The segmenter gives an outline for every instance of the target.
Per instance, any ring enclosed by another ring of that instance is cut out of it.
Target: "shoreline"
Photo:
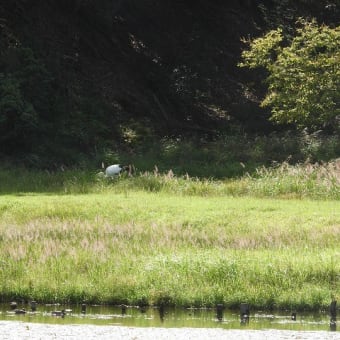
[[[151,339],[164,340],[175,339],[173,340],[190,339],[194,340],[217,339],[259,340],[272,339],[327,340],[336,340],[340,339],[340,332],[320,331],[301,331],[279,330],[268,329],[262,330],[230,330],[215,328],[177,328],[135,327],[113,326],[83,325],[65,325],[45,324],[14,321],[0,321],[0,332],[2,340],[8,340],[25,339],[29,340],[42,339],[85,339],[119,339],[144,340]]]

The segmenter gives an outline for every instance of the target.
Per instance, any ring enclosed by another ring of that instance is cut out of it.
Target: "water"
[[[217,318],[216,309],[182,309],[164,308],[164,310],[157,308],[148,308],[144,309],[136,307],[127,307],[125,311],[119,306],[98,306],[96,305],[86,306],[86,314],[81,313],[81,306],[42,305],[38,305],[36,312],[31,312],[29,305],[22,305],[18,304],[17,309],[25,308],[27,312],[22,315],[17,315],[10,308],[10,304],[0,304],[0,321],[17,321],[29,323],[51,324],[62,325],[89,325],[112,326],[145,327],[178,328],[208,328],[254,330],[274,329],[279,330],[302,331],[337,331],[332,333],[339,335],[340,325],[335,329],[330,327],[330,318],[328,312],[312,313],[297,313],[296,320],[292,320],[290,312],[276,312],[272,314],[266,312],[251,310],[248,322],[241,323],[240,318],[239,311],[234,311],[226,310]],[[63,317],[52,315],[52,311],[63,310],[68,311]]]

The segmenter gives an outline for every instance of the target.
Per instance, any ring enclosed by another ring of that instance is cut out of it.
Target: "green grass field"
[[[3,193],[0,197],[0,294],[3,301],[15,299],[33,299],[43,302],[79,303],[83,301],[99,303],[157,304],[162,303],[180,306],[212,306],[217,303],[222,303],[231,308],[248,301],[252,306],[267,309],[275,308],[318,309],[327,307],[332,298],[340,299],[340,212],[339,187],[336,181],[331,185],[319,176],[307,176],[305,180],[283,185],[285,181],[281,168],[281,178],[267,170],[267,181],[263,173],[251,178],[246,176],[237,180],[222,182],[179,178],[169,175],[148,174],[109,182],[95,179],[80,172],[70,174],[61,180],[49,174],[42,176],[26,175],[15,190],[9,191],[13,174],[2,172]],[[304,178],[295,174],[292,179]],[[316,194],[319,189],[320,199]],[[304,184],[309,181],[309,187]]]

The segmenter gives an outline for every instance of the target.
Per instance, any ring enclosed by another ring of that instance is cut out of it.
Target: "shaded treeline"
[[[245,132],[267,133],[275,129],[268,121],[268,112],[258,107],[264,88],[259,76],[236,67],[243,47],[240,38],[258,36],[270,29],[282,25],[288,33],[293,30],[297,17],[314,17],[330,25],[339,23],[339,1],[302,0],[298,1],[234,1],[134,0],[88,0],[56,1],[15,0],[0,3],[0,157],[42,167],[61,163],[76,164],[84,158],[108,150],[115,150],[126,147],[134,137],[140,144],[165,136],[182,135],[210,137],[220,133],[234,133]]]

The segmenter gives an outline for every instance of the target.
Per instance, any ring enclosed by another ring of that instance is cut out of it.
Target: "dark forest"
[[[242,52],[246,47],[243,40],[259,37],[280,26],[287,37],[294,34],[297,18],[314,19],[320,24],[337,27],[340,20],[340,2],[324,0],[261,0],[257,1],[147,0],[13,0],[0,2],[0,156],[3,160],[18,161],[28,165],[47,167],[60,163],[74,165],[79,161],[79,156],[90,158],[106,150],[131,149],[131,134],[141,145],[145,142],[154,143],[164,137],[174,138],[213,139],[222,134],[248,134],[267,135],[275,131],[294,131],[294,126],[273,124],[269,119],[270,110],[259,106],[266,90],[263,70],[251,70],[237,67]]]

